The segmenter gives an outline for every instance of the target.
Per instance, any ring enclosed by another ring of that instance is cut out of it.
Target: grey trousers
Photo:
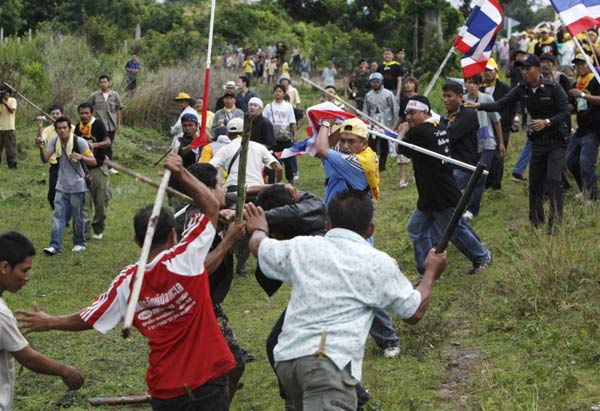
[[[358,381],[350,374],[350,363],[342,371],[327,357],[317,358],[313,355],[275,363],[275,369],[285,390],[287,396],[293,403],[294,411],[355,411],[357,407],[356,385]]]

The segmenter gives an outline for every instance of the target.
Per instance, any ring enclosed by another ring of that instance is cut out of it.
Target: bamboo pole
[[[118,163],[111,160],[106,159],[105,162],[108,166],[134,178],[134,180],[143,182],[153,187],[159,188],[161,184],[144,175],[138,172],[132,170]],[[166,192],[184,201],[189,203],[193,203],[193,199],[187,195],[170,187],[166,186]]]
[[[125,339],[129,336],[143,281],[147,262],[155,231],[158,219],[161,209],[165,192],[171,175],[171,171],[166,169],[162,178],[155,200],[151,215],[149,219],[141,254],[138,264],[136,275],[126,312],[122,334]],[[176,155],[179,145],[179,139],[174,137],[172,147],[172,153]]]
[[[47,117],[53,122],[52,117],[38,106],[32,102],[26,97],[13,87],[7,83],[3,82],[6,86],[12,90],[20,97],[28,103]]]

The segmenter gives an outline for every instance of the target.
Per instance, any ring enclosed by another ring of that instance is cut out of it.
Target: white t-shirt
[[[10,410],[12,405],[15,377],[15,361],[13,357],[10,353],[20,351],[29,345],[18,329],[16,320],[4,301],[0,296],[0,410]]]
[[[248,154],[246,168],[246,186],[260,185],[265,184],[262,174],[263,165],[271,169],[270,164],[278,161],[262,144],[250,141],[248,149]],[[242,138],[237,138],[218,151],[209,163],[217,168],[222,168],[227,171],[233,158],[241,147]],[[233,162],[226,182],[226,186],[238,185],[238,172],[240,155],[238,154]]]
[[[263,116],[269,120],[270,120],[273,126],[288,126],[296,123],[293,106],[290,103],[283,101],[281,103],[277,103],[273,101],[266,106],[263,111]]]

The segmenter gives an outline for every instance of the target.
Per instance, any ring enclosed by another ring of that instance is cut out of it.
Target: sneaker
[[[399,356],[400,354],[400,348],[397,346],[390,346],[385,348],[383,354],[385,358],[395,358]]]
[[[400,188],[404,188],[408,186],[410,184],[405,180],[400,180],[399,184]]]
[[[99,234],[94,233],[92,236],[92,239],[99,240],[101,240],[103,237],[103,233],[97,233]]]
[[[468,271],[468,274],[478,274],[484,271],[492,264],[493,260],[493,259],[491,255],[487,259],[482,262],[474,263],[472,269]]]
[[[111,168],[108,170],[111,175],[116,175],[120,173],[116,170],[117,169],[112,168]]]
[[[77,245],[72,248],[72,252],[80,252],[85,250],[86,248],[86,247],[81,245]]]
[[[462,217],[466,220],[471,221],[469,220],[473,220],[474,216],[472,212],[468,211],[466,211],[463,215]]]
[[[299,179],[300,177],[299,173],[295,173],[294,176],[293,181],[294,179],[294,181]]]
[[[511,180],[517,182],[523,183],[527,181],[526,180],[525,178],[522,174],[518,173],[514,173],[513,171]]]
[[[51,246],[44,248],[43,252],[47,255],[50,256],[52,256],[58,253],[58,250]]]

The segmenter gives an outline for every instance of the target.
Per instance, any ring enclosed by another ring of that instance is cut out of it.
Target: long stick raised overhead
[[[409,148],[413,150],[450,163],[470,171],[473,171],[477,168],[473,165],[468,164],[426,149],[416,145],[410,144],[388,135],[373,130],[369,130],[370,133],[382,138],[392,141]],[[395,136],[398,136],[395,132],[382,123],[372,118],[365,113],[349,104],[349,103],[334,94],[330,93],[315,83],[307,79],[302,79],[302,80],[340,102],[360,116],[366,119],[371,123],[376,125],[387,131]],[[488,170],[484,170],[482,174],[489,174]]]
[[[13,87],[9,84],[5,82],[2,83],[12,90],[20,97],[40,112],[46,116],[49,120],[53,121],[51,116],[43,110],[38,106],[32,102],[26,97]]]
[[[143,281],[146,268],[147,261],[152,243],[157,223],[167,186],[172,172],[166,168],[163,175],[155,200],[151,215],[149,219],[141,254],[138,264],[135,280],[130,297],[124,321],[122,334],[125,339],[130,335],[130,332]],[[174,137],[172,147],[172,153],[176,155],[179,145],[179,139]]]

